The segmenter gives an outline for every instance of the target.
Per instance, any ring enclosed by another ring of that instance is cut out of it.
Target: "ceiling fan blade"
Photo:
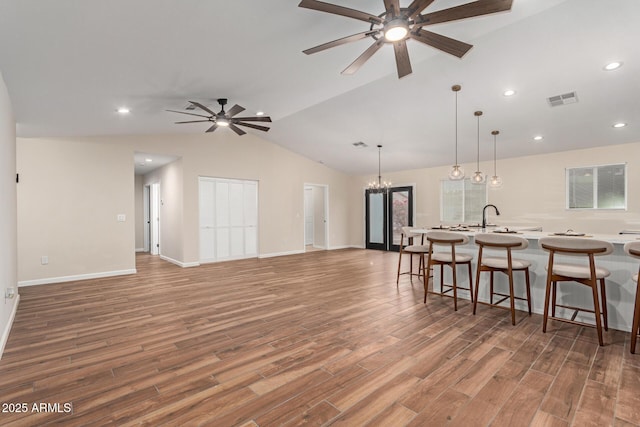
[[[211,116],[207,116],[199,114],[185,112],[181,111],[173,110],[167,110],[165,111],[172,112],[189,115],[208,118]]]
[[[237,134],[241,136],[245,134],[246,134],[246,132],[239,128],[235,125],[232,123],[230,123],[228,127],[234,131]]]
[[[432,4],[435,0],[414,0],[410,5],[408,8],[409,14],[408,19],[412,19],[416,17],[418,15],[425,9]]]
[[[218,126],[215,122],[210,128],[205,131],[206,133],[215,131],[218,127]]]
[[[190,103],[207,112],[213,115],[216,115],[216,113],[207,107],[200,103],[192,101],[189,101]]]
[[[385,10],[388,13],[392,13],[390,14],[394,17],[398,17],[400,13],[400,9],[399,0],[384,0]]]
[[[265,126],[256,125],[254,124],[237,121],[235,121],[233,122],[237,125],[244,126],[259,130],[264,131],[269,131],[270,128]]]
[[[320,11],[343,16],[371,23],[381,24],[383,21],[380,17],[364,12],[336,5],[315,0],[302,0],[298,6],[301,7]]]
[[[348,43],[360,40],[367,37],[374,35],[380,31],[378,29],[373,31],[367,31],[355,34],[335,40],[325,43],[303,51],[306,55],[312,54],[334,47]]]
[[[237,114],[245,110],[245,108],[240,106],[237,104],[235,104],[228,112],[227,110],[227,115],[228,117],[232,117]]]
[[[384,43],[384,39],[379,39],[373,44],[345,69],[340,74],[351,75],[358,71],[359,68],[374,54],[381,48]]]
[[[183,121],[175,122],[175,124],[195,123],[204,122],[208,122],[211,120],[194,120],[190,121]]]
[[[236,121],[255,121],[266,122],[270,122],[272,121],[270,117],[268,116],[260,116],[256,117],[237,117],[233,119]]]
[[[393,43],[398,73],[398,77],[401,78],[407,75],[412,73],[412,69],[408,52],[407,46],[405,40],[401,40]]]
[[[478,0],[473,2],[468,3],[458,6],[422,15],[416,18],[414,27],[419,26],[429,25],[452,21],[504,11],[510,10],[512,6],[513,0]]]
[[[461,58],[474,46],[445,36],[421,29],[417,32],[409,35],[413,39],[455,56]]]

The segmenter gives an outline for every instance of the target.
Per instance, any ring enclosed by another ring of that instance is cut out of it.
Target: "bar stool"
[[[456,253],[455,246],[468,244],[469,238],[465,235],[454,232],[440,231],[431,231],[426,234],[426,238],[428,242],[428,255],[426,269],[429,272],[435,264],[440,266],[440,292],[428,291],[428,281],[425,279],[425,286],[424,303],[426,303],[428,292],[442,296],[450,296],[445,294],[453,290],[454,310],[457,311],[457,289],[458,289],[456,265],[468,265],[469,288],[460,288],[469,290],[473,303],[473,292],[471,262],[474,256],[464,253]],[[452,281],[451,285],[444,283],[444,266],[446,265],[452,268]],[[449,248],[447,251],[437,252],[433,252],[434,246],[445,246]],[[445,286],[449,289],[444,290]]]
[[[640,274],[640,267],[639,269],[639,273],[632,277],[636,284],[636,295],[635,300],[633,320],[631,334],[631,345],[630,352],[635,354],[635,351],[637,338],[640,333],[640,282],[639,278]],[[635,241],[633,242],[629,242],[624,245],[624,251],[629,255],[640,259],[640,241]]]
[[[423,234],[412,232],[412,227],[404,226],[402,228],[401,239],[399,247],[399,252],[397,276],[397,286],[399,283],[400,274],[409,274],[411,278],[414,276],[420,277],[423,273],[422,268],[424,264],[424,254],[428,253],[428,247],[422,244],[418,245],[413,243],[416,238],[420,237],[423,242]],[[409,271],[401,272],[401,267],[402,257],[404,253],[410,254],[410,266]],[[413,273],[413,259],[414,255],[419,255],[419,264],[418,273]],[[405,243],[405,238],[406,240],[406,246]]]
[[[540,246],[549,252],[543,326],[543,332],[546,332],[547,320],[550,318],[558,321],[590,327],[594,325],[574,320],[579,311],[594,313],[599,345],[604,345],[602,335],[602,322],[604,326],[604,330],[608,330],[607,310],[605,280],[610,274],[608,269],[595,266],[595,257],[610,254],[613,250],[613,245],[609,242],[587,238],[569,237],[544,237],[539,240]],[[593,303],[593,310],[572,306],[557,304],[557,283],[564,281],[572,281],[591,287]],[[588,258],[588,264],[568,264],[555,262],[555,254],[584,257]],[[575,310],[573,316],[569,319],[556,317],[556,307],[560,307]],[[598,297],[598,283],[600,287],[601,302]],[[549,306],[551,302],[551,316],[549,316]]]
[[[512,258],[512,250],[522,250],[528,248],[528,240],[519,236],[500,234],[482,233],[475,236],[475,242],[479,249],[477,263],[475,297],[473,312],[475,316],[477,307],[480,283],[480,275],[482,271],[490,272],[490,303],[483,302],[479,303],[495,307],[509,309],[511,313],[512,325],[515,325],[515,300],[527,301],[529,315],[531,315],[531,297],[529,269],[531,262],[527,260]],[[526,298],[515,296],[513,271],[523,271],[525,275]],[[509,294],[494,291],[494,272],[500,272],[507,275],[509,284]],[[484,256],[485,250],[496,250],[504,252],[504,256]],[[511,302],[509,307],[499,305],[507,299]],[[502,297],[499,301],[494,303],[494,295]]]

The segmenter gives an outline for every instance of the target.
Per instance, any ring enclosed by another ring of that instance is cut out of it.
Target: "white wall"
[[[498,160],[497,169],[504,182],[502,188],[489,190],[488,200],[499,208],[502,216],[490,218],[499,225],[541,225],[544,231],[564,231],[570,228],[576,231],[591,233],[615,234],[624,229],[640,229],[640,143],[633,143],[509,159]],[[628,210],[595,211],[591,210],[565,210],[565,168],[600,165],[627,162]],[[416,205],[415,225],[428,227],[440,224],[440,181],[447,178],[450,166],[420,169],[384,174],[383,178],[392,181],[394,185],[416,183],[415,197]],[[351,241],[362,245],[364,241],[364,190],[368,176],[355,177],[351,187],[352,197],[362,201],[355,205],[350,217],[353,225],[350,235]],[[485,172],[493,171],[493,162],[480,163],[480,169]],[[475,169],[475,165],[463,165],[467,173]]]
[[[17,240],[16,225],[17,221],[16,194],[16,145],[15,122],[7,89],[0,73],[0,207],[0,263],[0,307],[0,356],[1,358],[9,334],[18,303],[17,286]],[[4,299],[6,288],[16,289],[16,296],[11,299]]]
[[[133,153],[126,147],[115,145],[94,143],[81,138],[71,141],[60,139],[33,139],[17,138],[17,161],[20,178],[18,193],[18,279],[21,285],[29,285],[130,273],[135,272],[134,181]],[[126,221],[118,222],[116,217],[124,213]],[[42,265],[41,256],[48,256],[48,264]]]

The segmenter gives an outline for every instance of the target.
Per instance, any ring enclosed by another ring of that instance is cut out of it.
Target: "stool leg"
[[[493,304],[494,288],[494,272],[492,269],[490,272],[490,304]]]
[[[424,303],[426,303],[428,291],[428,276],[429,278],[428,270],[430,267],[430,265],[427,265],[424,260],[424,253],[420,254],[421,261],[423,268],[423,275],[424,297]]]
[[[603,341],[602,332],[601,316],[600,307],[597,288],[597,279],[594,279],[591,284],[594,305],[594,309],[596,318],[596,327],[598,335],[598,338],[600,346],[604,345]]]
[[[512,269],[508,269],[509,288],[510,290],[510,306],[512,322],[512,326],[516,324],[515,319],[515,307],[514,292],[513,273]]]
[[[452,270],[452,285],[453,289],[454,307],[454,311],[457,311],[457,281],[456,268],[456,264],[452,262],[451,266]]]
[[[477,307],[479,291],[480,277],[480,265],[478,264],[476,272],[476,273],[475,296],[473,306],[473,313],[475,316]]]
[[[472,302],[475,302],[474,295],[474,290],[473,286],[472,273],[471,262],[468,262],[468,271],[469,285],[469,289],[470,297]]]
[[[410,281],[412,281],[413,275],[413,253],[411,253],[410,258],[410,266],[409,273]]]
[[[545,293],[545,299],[543,319],[543,333],[546,333],[547,322],[548,318],[549,306],[549,299],[550,301],[552,283],[551,280],[551,272],[549,272],[547,278],[546,288]]]
[[[527,297],[528,309],[529,317],[532,313],[531,308],[531,296],[530,285],[529,268],[527,267],[524,271],[525,275],[526,287],[526,293]]]
[[[399,253],[398,266],[397,275],[397,279],[396,283],[397,285],[399,284],[399,280],[401,265],[401,260],[403,252],[402,248],[401,246]]]
[[[601,298],[602,308],[603,322],[605,331],[608,331],[608,320],[607,307],[606,290],[605,283],[604,279],[600,279],[600,286]]]
[[[440,293],[443,294],[444,292],[444,264],[440,264]]]
[[[634,313],[632,325],[631,336],[631,346],[630,353],[635,354],[637,338],[640,326],[640,290],[637,284],[636,291],[636,295],[634,309]]]
[[[552,282],[552,317],[555,317],[556,315],[556,306],[557,286],[557,282],[553,281],[555,282]]]

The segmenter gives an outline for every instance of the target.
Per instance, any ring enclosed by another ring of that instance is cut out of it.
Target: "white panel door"
[[[304,189],[304,207],[305,229],[305,245],[313,245],[314,241],[314,199],[313,188],[308,187]]]
[[[257,234],[258,213],[257,206],[257,182],[201,177],[199,181],[200,187],[200,261],[204,263],[224,260],[245,258],[257,256],[258,247]]]

